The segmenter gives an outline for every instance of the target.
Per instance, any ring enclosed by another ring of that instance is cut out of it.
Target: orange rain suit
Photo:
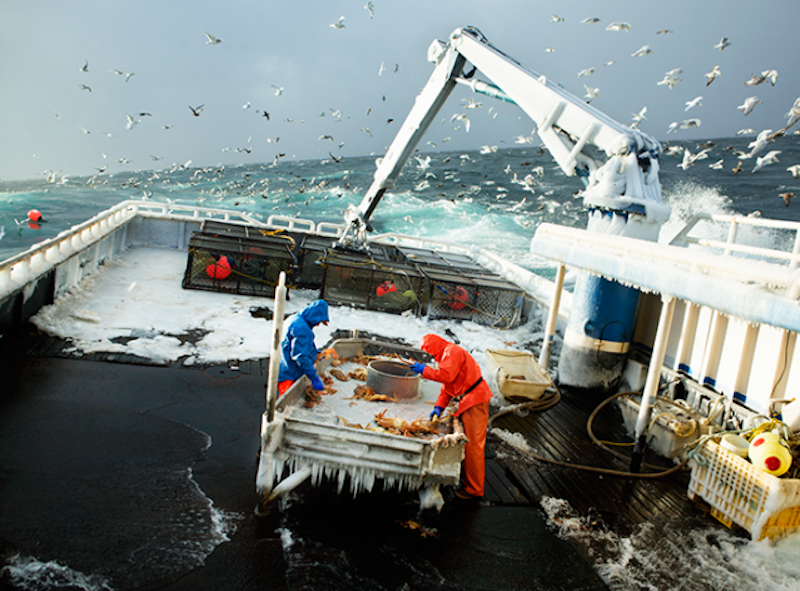
[[[422,374],[423,378],[443,383],[436,404],[444,409],[453,399],[462,395],[454,415],[461,419],[468,442],[465,447],[464,470],[464,491],[473,496],[484,496],[485,470],[484,454],[489,413],[489,401],[493,394],[483,378],[478,364],[465,349],[434,334],[427,334],[421,338],[420,348],[431,355],[438,362],[438,370],[426,365]]]

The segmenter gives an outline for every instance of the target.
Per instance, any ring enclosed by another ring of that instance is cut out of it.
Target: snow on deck
[[[98,271],[53,304],[43,307],[31,320],[42,332],[72,341],[75,354],[108,353],[131,354],[158,362],[174,361],[184,357],[183,365],[223,363],[267,358],[270,353],[271,322],[250,313],[257,308],[273,308],[273,300],[268,298],[183,289],[181,285],[187,261],[187,251],[141,247],[125,251],[120,258],[105,263]],[[485,363],[484,351],[488,348],[503,349],[522,349],[523,345],[542,338],[541,316],[536,313],[528,324],[514,329],[501,330],[466,322],[430,320],[426,317],[396,315],[331,305],[329,326],[321,325],[315,329],[317,347],[329,342],[334,331],[339,329],[367,331],[388,338],[399,338],[415,347],[424,334],[435,333],[451,341],[444,329],[452,331],[483,368],[488,382],[492,385],[493,380]],[[309,290],[290,290],[286,308],[287,315],[297,312],[318,297],[318,292]]]

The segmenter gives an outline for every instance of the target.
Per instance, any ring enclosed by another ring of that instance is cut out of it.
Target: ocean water
[[[121,171],[88,177],[60,177],[0,183],[0,260],[26,249],[38,241],[54,235],[125,199],[139,199],[235,209],[265,220],[272,213],[339,223],[348,204],[358,204],[372,181],[376,156],[340,160],[285,161],[276,164],[195,167],[176,164],[160,170]],[[542,221],[585,228],[587,217],[578,194],[583,187],[577,177],[567,178],[547,152],[537,147],[514,148],[501,146],[475,151],[426,153],[410,159],[393,190],[385,195],[373,217],[375,232],[394,232],[480,246],[501,253],[532,271],[543,265],[528,254],[529,241]],[[683,156],[664,153],[660,162],[663,200],[673,208],[673,217],[663,230],[661,240],[672,236],[693,212],[750,214],[756,211],[769,218],[800,220],[800,199],[790,200],[788,207],[779,195],[788,192],[800,195],[800,181],[785,169],[800,162],[800,136],[792,133],[773,142],[758,155],[780,149],[779,162],[752,173],[756,159],[742,160],[742,171],[735,175],[730,172],[739,162],[735,151],[748,151],[749,136],[716,140],[707,157],[685,170],[679,167]],[[25,221],[29,209],[41,210],[45,223],[33,227]],[[664,145],[665,150],[674,145],[698,152],[698,142],[678,142]],[[708,167],[722,159],[722,170]],[[523,182],[530,175],[532,186]]]

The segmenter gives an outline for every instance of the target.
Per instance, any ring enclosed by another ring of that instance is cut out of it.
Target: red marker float
[[[231,266],[226,256],[221,256],[217,262],[213,262],[206,267],[206,272],[209,277],[213,279],[223,280],[230,276],[232,271]]]

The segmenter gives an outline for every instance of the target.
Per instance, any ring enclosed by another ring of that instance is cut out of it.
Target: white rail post
[[[668,340],[676,300],[671,296],[662,294],[662,306],[659,319],[645,385],[637,419],[634,439],[635,440],[630,469],[631,473],[639,473],[643,455],[646,445],[647,428],[650,422],[651,411],[655,402]]]
[[[279,282],[275,292],[275,302],[273,316],[273,327],[272,344],[270,356],[268,381],[267,386],[266,405],[267,421],[271,423],[274,418],[274,414],[277,397],[277,388],[280,358],[281,353],[280,348],[282,335],[286,295],[286,277],[285,272],[281,272],[279,276]]]
[[[562,264],[558,266],[555,281],[554,291],[548,314],[542,350],[539,359],[539,366],[547,372],[552,342],[556,327],[565,274],[565,265]]]

